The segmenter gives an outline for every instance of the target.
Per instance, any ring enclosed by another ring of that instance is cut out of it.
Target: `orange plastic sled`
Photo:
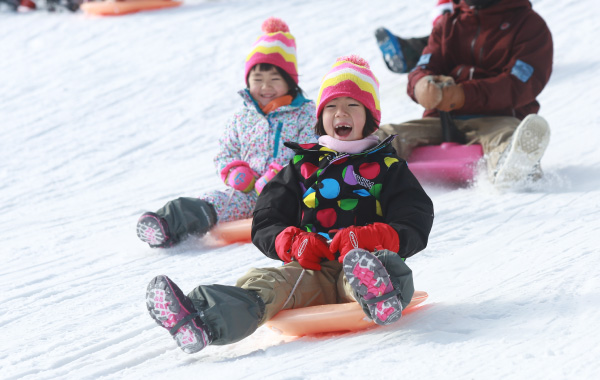
[[[251,242],[251,233],[252,219],[243,219],[235,221],[219,223],[210,231],[210,238],[218,243],[222,245],[237,243],[247,243]]]
[[[281,311],[265,324],[271,329],[284,335],[291,336],[301,336],[337,332],[346,332],[362,330],[370,327],[377,326],[373,321],[366,317],[364,312],[357,302],[349,303],[324,305],[295,309],[285,310]],[[403,314],[410,311],[410,309],[426,300],[429,295],[423,291],[415,291],[412,299],[408,306],[403,310]]]
[[[104,1],[88,2],[81,4],[80,8],[88,15],[113,16],[129,14],[147,10],[155,10],[164,8],[168,8],[180,6],[182,3],[181,1],[165,0],[127,0],[123,1]]]

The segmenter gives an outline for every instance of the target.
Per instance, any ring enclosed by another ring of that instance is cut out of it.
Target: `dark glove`
[[[275,243],[276,251],[278,255],[286,264],[293,260],[297,261],[304,269],[321,270],[321,264],[322,259],[335,260],[334,254],[330,251],[325,238],[319,234],[306,232],[296,227],[290,226],[281,232],[277,237]]]
[[[375,223],[365,226],[351,226],[343,229],[336,233],[330,245],[331,253],[340,252],[339,262],[343,262],[344,257],[348,251],[357,248],[361,248],[372,252],[376,250],[386,249],[397,253],[399,249],[399,237],[397,232],[390,225],[383,223]]]

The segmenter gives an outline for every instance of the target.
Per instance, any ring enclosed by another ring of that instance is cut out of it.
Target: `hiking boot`
[[[374,322],[380,325],[388,325],[400,319],[402,310],[402,306],[397,296],[399,292],[394,289],[387,271],[379,259],[372,253],[366,250],[358,248],[350,251],[346,254],[343,260],[343,266],[344,272],[349,283],[354,291],[356,299],[362,306],[366,305]]]
[[[495,184],[500,186],[526,179],[532,176],[541,175],[541,169],[539,163],[549,143],[550,137],[550,129],[548,124],[545,119],[536,114],[530,114],[521,122],[514,132],[509,145],[502,154],[499,160],[493,180]]]
[[[198,352],[210,344],[212,340],[210,331],[201,319],[204,313],[196,311],[190,299],[184,295],[177,285],[166,276],[161,275],[154,278],[148,285],[146,295],[146,303],[150,316],[155,320],[158,325],[167,329],[173,337],[179,347],[185,352],[189,354]]]
[[[169,229],[166,221],[155,213],[151,212],[146,212],[138,219],[137,228],[137,235],[142,242],[148,243],[151,248],[164,248],[172,245],[169,235]]]
[[[407,64],[398,38],[395,36],[388,30],[384,28],[380,28],[376,30],[375,35],[379,48],[382,52],[385,63],[390,70],[397,73],[407,73]]]

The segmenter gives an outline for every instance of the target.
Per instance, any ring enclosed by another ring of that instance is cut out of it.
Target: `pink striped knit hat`
[[[289,74],[294,81],[298,84],[298,76],[295,39],[289,32],[289,27],[284,21],[278,18],[271,17],[263,22],[261,29],[265,34],[259,37],[252,47],[251,51],[246,58],[245,67],[245,79],[254,65],[261,63],[268,63],[279,67]]]
[[[381,119],[381,112],[379,98],[379,82],[373,74],[367,61],[356,55],[351,55],[338,58],[332,68],[325,76],[322,81],[317,100],[317,118],[321,115],[323,109],[328,102],[339,97],[350,97],[360,102],[370,111],[378,126]]]

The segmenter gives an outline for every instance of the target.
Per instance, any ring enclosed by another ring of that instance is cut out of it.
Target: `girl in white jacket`
[[[243,100],[243,108],[235,113],[228,123],[219,142],[220,149],[214,160],[217,171],[228,188],[209,192],[199,197],[183,197],[170,201],[156,212],[146,212],[138,219],[137,236],[152,247],[168,247],[179,242],[189,234],[202,236],[218,222],[237,220],[251,217],[257,197],[264,186],[293,156],[293,151],[284,148],[283,143],[287,141],[314,142],[316,138],[312,129],[316,122],[314,102],[305,98],[298,84],[298,78],[295,41],[286,24],[281,19],[268,18],[261,27],[265,33],[257,39],[246,59],[245,68],[245,79],[247,88],[239,92]]]

